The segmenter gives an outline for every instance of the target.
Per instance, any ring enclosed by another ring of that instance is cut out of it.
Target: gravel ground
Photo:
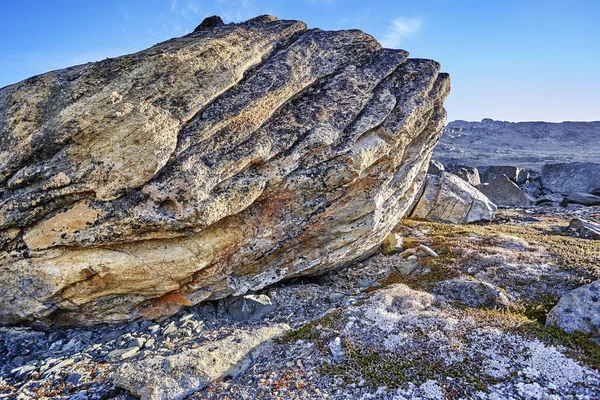
[[[502,210],[493,225],[468,227],[454,236],[441,234],[443,226],[414,222],[397,227],[398,232],[412,239],[405,247],[425,243],[441,254],[435,259],[420,251],[413,257],[376,255],[341,270],[317,277],[297,279],[272,286],[260,292],[270,304],[257,306],[256,314],[238,317],[248,311],[229,300],[196,305],[161,321],[137,321],[127,324],[58,330],[23,326],[0,328],[0,399],[132,399],[137,397],[115,384],[125,367],[147,359],[173,356],[230,338],[243,331],[252,332],[272,326],[286,326],[284,336],[266,342],[247,364],[248,368],[195,386],[183,396],[193,399],[358,399],[461,398],[524,399],[600,398],[600,377],[593,349],[590,355],[568,341],[553,340],[526,312],[506,313],[492,309],[468,307],[434,294],[437,281],[457,277],[481,280],[497,287],[517,304],[551,293],[556,298],[592,278],[595,272],[559,266],[545,242],[532,240],[539,235],[562,235],[569,219],[576,216],[599,221],[599,208],[580,207],[560,208],[541,207],[527,210]],[[171,398],[159,391],[143,398]],[[452,246],[444,248],[444,239]]]

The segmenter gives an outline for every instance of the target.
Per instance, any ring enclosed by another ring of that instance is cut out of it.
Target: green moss
[[[293,343],[299,340],[302,340],[315,343],[320,344],[324,341],[322,337],[323,332],[327,330],[332,330],[340,327],[342,314],[342,309],[337,309],[318,319],[312,321],[295,330],[290,330],[275,341],[281,344],[288,343]]]
[[[458,396],[466,396],[469,389],[483,391],[487,390],[487,386],[493,382],[482,378],[477,375],[477,371],[473,370],[474,365],[467,362],[459,363],[450,366],[446,365],[434,357],[429,357],[425,354],[418,354],[414,351],[404,354],[399,354],[391,352],[376,351],[369,347],[353,344],[346,341],[344,345],[346,356],[344,363],[336,364],[326,364],[323,368],[322,372],[330,375],[342,377],[346,383],[355,383],[362,378],[368,387],[378,387],[384,385],[389,389],[393,389],[405,386],[410,382],[418,385],[430,379],[437,379],[448,384],[446,389]],[[449,384],[445,377],[451,377],[455,380]]]
[[[532,321],[536,321],[542,325],[545,324],[547,316],[551,309],[558,303],[559,299],[557,296],[550,294],[542,294],[535,297],[534,299],[522,301],[517,307],[520,312]]]

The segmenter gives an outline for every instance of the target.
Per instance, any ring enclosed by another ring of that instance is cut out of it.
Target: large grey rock
[[[532,199],[513,182],[507,176],[503,175],[497,177],[487,185],[483,185],[481,190],[483,194],[489,198],[492,202],[498,206],[507,207],[523,207],[531,205]]]
[[[46,73],[0,90],[0,324],[43,318],[64,324],[86,324],[170,315],[184,306],[256,290],[283,279],[337,268],[372,252],[405,214],[420,187],[445,120],[443,102],[450,89],[449,78],[435,61],[409,58],[404,50],[382,49],[374,38],[358,30],[334,31],[307,29],[305,23],[263,16],[243,23],[222,25],[214,18],[192,33],[137,53]]]
[[[479,221],[489,221],[494,217],[497,207],[484,195],[472,186],[454,174],[444,172],[439,176],[428,175],[425,181],[423,192],[416,202],[409,216],[409,218],[457,224],[466,224]]]
[[[562,297],[554,308],[549,313],[546,321],[546,325],[551,326],[556,326],[568,332],[580,331],[593,334],[598,339],[600,339],[600,279],[590,284],[585,285],[571,291]]]
[[[263,346],[267,345],[270,339],[290,329],[285,323],[271,326],[259,328],[252,330],[239,330],[221,340],[208,342],[193,349],[166,356],[153,356],[134,362],[123,364],[115,374],[114,382],[117,386],[128,390],[143,400],[175,400],[182,399],[203,388],[216,379],[228,377],[235,377],[248,368]]]
[[[585,205],[586,206],[593,206],[600,205],[600,197],[592,194],[584,193],[572,193],[566,196],[566,203]]]
[[[502,291],[493,285],[483,281],[460,278],[439,282],[436,286],[435,293],[441,296],[446,300],[457,301],[471,307],[498,307],[507,308],[513,303],[512,299]]]
[[[541,182],[543,187],[555,192],[564,194],[579,193],[588,193],[600,186],[600,163],[592,162],[577,162],[575,163],[561,163],[544,165],[541,172]]]
[[[579,237],[595,240],[600,240],[600,225],[589,221],[578,218],[573,218],[568,226],[568,230],[574,233]]]

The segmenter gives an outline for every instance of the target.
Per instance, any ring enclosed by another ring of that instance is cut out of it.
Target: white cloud
[[[422,22],[420,18],[410,18],[401,16],[394,19],[389,29],[382,37],[380,41],[383,47],[390,48],[395,48],[399,47],[403,40],[412,36],[420,31],[422,26]]]

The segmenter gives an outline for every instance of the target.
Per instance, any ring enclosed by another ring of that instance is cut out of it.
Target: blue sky
[[[227,22],[238,22],[259,14],[271,14],[283,19],[301,19],[311,27],[330,29],[358,28],[370,33],[388,47],[405,48],[413,57],[432,58],[442,63],[443,69],[452,75],[453,91],[446,103],[450,119],[480,120],[485,117],[512,121],[535,120],[557,121],[570,120],[600,120],[600,0],[408,0],[270,0],[134,0],[126,1],[36,0],[0,0],[0,13],[3,22],[0,28],[0,87],[49,70],[137,51],[161,41],[188,33],[208,15],[218,14]]]

